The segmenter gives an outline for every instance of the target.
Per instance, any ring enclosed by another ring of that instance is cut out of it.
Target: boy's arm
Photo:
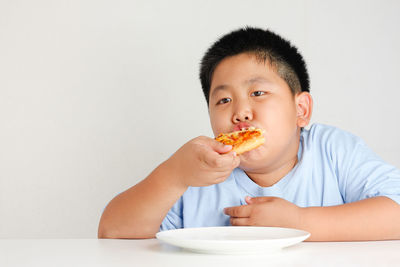
[[[400,205],[389,198],[385,197],[376,197],[336,206],[324,207],[311,207],[301,208],[290,202],[280,198],[272,197],[258,197],[254,198],[246,198],[247,205],[232,207],[225,209],[225,213],[231,217],[231,224],[239,226],[249,225],[264,226],[286,227],[306,230],[312,234],[307,241],[354,241],[373,240],[400,239]]]
[[[152,238],[157,233],[164,218],[170,209],[186,190],[190,186],[206,186],[222,182],[229,176],[233,169],[239,165],[240,161],[239,157],[232,152],[228,153],[232,148],[232,146],[226,146],[208,137],[199,137],[190,141],[183,146],[169,159],[156,168],[150,175],[141,182],[115,197],[108,205],[104,211],[99,223],[98,238]]]
[[[185,191],[187,187],[179,183],[175,177],[173,168],[166,161],[159,166],[145,179],[136,185],[115,197],[108,205],[104,211],[99,224],[98,235],[99,238],[152,238],[158,232],[161,222],[169,210],[173,205]]]
[[[400,239],[400,205],[391,199],[386,197],[376,197],[336,206],[326,207],[313,207],[303,208],[301,222],[302,228],[312,233],[308,241],[356,241],[377,240]]]

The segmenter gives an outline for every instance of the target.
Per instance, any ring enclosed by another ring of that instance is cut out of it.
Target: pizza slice
[[[258,147],[264,143],[265,139],[263,136],[263,130],[253,127],[249,127],[249,128],[229,133],[222,133],[218,135],[215,139],[220,142],[226,145],[232,145],[232,150],[239,154],[249,151]]]

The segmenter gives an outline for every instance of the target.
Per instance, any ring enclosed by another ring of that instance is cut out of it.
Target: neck
[[[246,173],[250,178],[252,180],[257,184],[262,187],[269,187],[277,183],[291,171],[297,163],[298,161],[297,154],[296,156],[285,162],[277,168],[274,168],[271,170],[263,172],[246,172]]]

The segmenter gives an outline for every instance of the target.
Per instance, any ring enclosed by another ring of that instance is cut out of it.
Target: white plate
[[[223,254],[255,254],[262,253],[290,246],[301,242],[309,237],[310,233],[300,230],[288,228],[266,227],[224,226],[226,227],[213,227],[191,228],[187,228],[160,232],[156,234],[157,239],[169,244],[187,249],[193,251],[202,253]]]

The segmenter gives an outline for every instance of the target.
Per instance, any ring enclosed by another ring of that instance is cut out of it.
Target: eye
[[[261,96],[265,94],[267,92],[260,91],[256,91],[252,93],[251,96]]]
[[[223,98],[217,102],[217,105],[224,104],[232,101],[231,100],[230,98]]]

